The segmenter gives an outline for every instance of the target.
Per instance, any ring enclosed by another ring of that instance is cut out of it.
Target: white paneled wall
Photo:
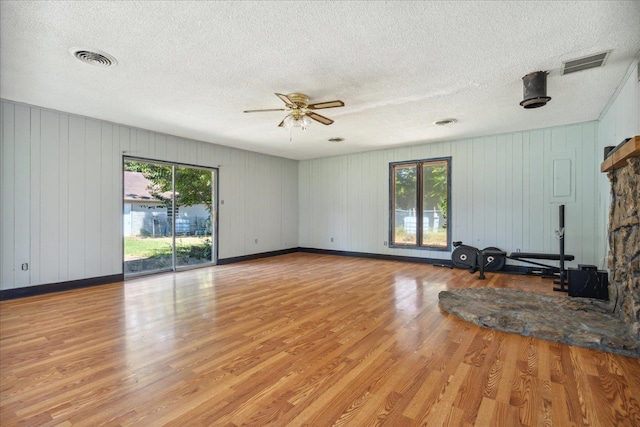
[[[219,187],[221,204],[219,208],[219,255],[220,259],[297,247],[298,213],[298,169],[296,161],[284,159],[176,137],[2,100],[1,107],[0,233],[0,290],[112,275],[122,273],[123,244],[122,231],[122,155],[219,168]],[[29,270],[21,270],[22,263],[29,263]]]
[[[453,240],[460,240],[478,247],[496,246],[508,251],[557,253],[558,205],[566,204],[566,234],[567,252],[576,256],[576,264],[600,264],[605,252],[596,243],[597,183],[600,175],[595,160],[597,152],[597,122],[588,123],[494,136],[428,144],[304,161],[299,162],[299,240],[301,247],[440,259],[450,259],[450,252],[443,251],[390,248],[383,243],[389,240],[389,162],[446,157],[452,157],[452,196],[450,218]],[[570,195],[554,193],[554,178],[569,179]],[[563,176],[553,173],[554,160],[570,166]]]
[[[598,139],[599,155],[596,162],[598,169],[603,158],[604,146],[616,146],[626,139],[640,134],[640,83],[638,77],[638,62],[635,66],[631,67],[617,94],[602,115],[598,128]],[[606,174],[602,172],[598,181],[599,191],[598,221],[600,225],[598,229],[597,241],[599,247],[606,247],[608,243],[608,221],[610,201],[610,183]]]

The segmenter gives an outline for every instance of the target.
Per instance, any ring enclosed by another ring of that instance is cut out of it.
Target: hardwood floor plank
[[[636,359],[480,328],[448,314],[438,306],[438,291],[481,286],[503,287],[553,294],[551,281],[535,277],[490,273],[484,282],[465,271],[420,264],[337,256],[297,253],[234,264],[138,278],[123,283],[0,302],[0,425],[85,426],[213,425],[218,426],[328,426],[399,425],[526,426],[640,425],[640,362]]]
[[[484,425],[486,426],[490,426],[492,421],[493,415],[495,411],[496,406],[496,402],[493,398],[483,397],[480,406],[478,410],[478,415],[474,423],[480,426]]]

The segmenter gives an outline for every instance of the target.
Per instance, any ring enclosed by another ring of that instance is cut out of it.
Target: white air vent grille
[[[603,66],[610,52],[608,51],[593,55],[568,61],[563,62],[562,67],[562,75],[570,74],[571,73],[588,69],[595,68]]]
[[[94,49],[76,48],[70,49],[71,54],[75,56],[79,60],[85,63],[92,65],[103,67],[108,67],[118,64],[115,58],[108,54]]]

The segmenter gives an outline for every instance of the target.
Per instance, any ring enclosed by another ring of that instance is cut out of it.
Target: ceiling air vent
[[[561,75],[564,75],[579,71],[603,66],[610,52],[608,51],[593,55],[568,61],[563,62]]]
[[[458,121],[454,118],[445,118],[447,119],[442,119],[435,122],[432,124],[439,126],[444,126],[453,124],[457,122]]]
[[[76,48],[70,49],[71,54],[81,61],[88,64],[103,67],[109,67],[117,64],[117,60],[112,56],[104,52],[99,51],[94,49]]]

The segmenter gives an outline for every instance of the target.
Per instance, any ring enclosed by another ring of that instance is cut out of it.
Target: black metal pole
[[[568,290],[565,286],[565,224],[564,205],[559,205],[559,236],[560,258],[560,270],[559,281],[560,287],[553,290],[557,291],[568,292]]]

